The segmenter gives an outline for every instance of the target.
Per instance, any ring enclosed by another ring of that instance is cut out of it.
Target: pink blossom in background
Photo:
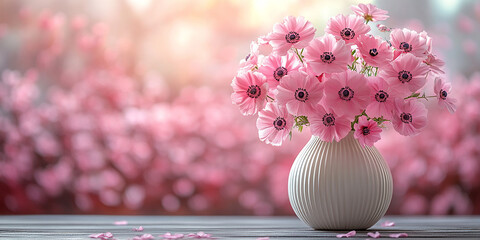
[[[295,116],[300,116],[302,115],[307,116],[311,114],[315,111],[315,106],[319,103],[323,96],[322,86],[315,77],[306,74],[302,72],[294,72],[282,78],[284,79],[277,88],[278,89],[277,98],[278,104],[281,106],[285,106],[289,113]]]
[[[348,47],[343,40],[335,41],[334,35],[327,34],[322,37],[315,38],[305,50],[305,58],[307,65],[315,75],[319,75],[323,73],[332,73],[345,71],[348,65],[352,59],[350,51]]]
[[[463,32],[468,33],[472,33],[475,27],[474,22],[468,16],[462,15],[458,17],[457,22],[458,28]]]
[[[331,18],[330,18],[325,29],[326,33],[334,35],[337,40],[344,40],[347,45],[350,45],[357,42],[359,37],[366,34],[370,31],[370,27],[364,23],[364,19],[358,16],[352,14],[347,16],[340,14],[336,16]]]
[[[172,76],[161,74],[154,70],[145,71],[135,63],[143,61],[132,55],[131,45],[116,46],[116,38],[104,24],[74,19],[77,27],[69,29],[67,24],[60,28],[48,27],[49,34],[44,34],[43,25],[36,23],[37,16],[32,12],[29,18],[33,25],[27,28],[33,39],[18,37],[19,55],[27,59],[22,62],[29,70],[3,70],[0,79],[0,101],[3,114],[0,116],[2,157],[0,167],[1,204],[0,210],[5,213],[81,213],[110,214],[114,213],[137,214],[155,213],[168,214],[215,214],[241,211],[248,214],[269,215],[278,212],[291,213],[288,202],[277,196],[286,194],[286,190],[276,187],[276,182],[286,182],[287,175],[267,174],[275,158],[281,172],[290,165],[298,148],[297,144],[304,144],[309,136],[297,136],[298,143],[285,143],[286,148],[280,150],[261,146],[255,127],[249,128],[254,119],[240,119],[236,108],[228,100],[229,91],[223,84],[231,72],[220,67],[214,71],[195,72],[197,84],[209,74],[209,83],[222,82],[217,86],[182,86],[179,79],[167,82]],[[47,62],[27,61],[33,59],[49,46],[50,33],[68,36],[54,40],[56,45],[68,45],[67,39],[72,39],[72,45],[67,48],[57,48]],[[268,190],[258,191],[254,198],[246,193],[260,182],[267,184]],[[257,40],[259,56],[269,51],[264,42]],[[17,30],[7,33],[7,37],[18,31],[27,31],[24,25],[9,25]],[[244,207],[238,200],[243,194],[250,205]],[[194,69],[181,70],[183,78]],[[216,60],[219,64],[228,61],[225,57]],[[168,62],[175,61],[174,54],[168,56]],[[74,68],[62,62],[75,62]],[[32,47],[19,47],[30,46],[32,40],[38,44]],[[229,175],[234,168],[237,173]],[[0,50],[5,47],[1,41]]]
[[[293,125],[294,121],[293,116],[289,114],[287,110],[284,106],[280,106],[276,103],[268,102],[264,110],[260,111],[256,124],[259,131],[259,136],[260,140],[264,141],[271,144],[275,146],[281,145],[283,141],[285,141],[289,134]]]
[[[371,22],[381,21],[385,20],[389,18],[388,13],[388,11],[381,9],[377,8],[375,5],[371,4],[363,4],[361,3],[356,6],[354,5],[351,6],[352,11],[359,16],[364,18],[367,21],[373,21]]]
[[[273,49],[267,38],[255,36],[268,34],[275,19],[281,19],[285,13],[281,8],[308,15],[315,25],[321,26],[327,22],[304,10],[330,7],[315,1],[308,4],[289,2],[275,5],[270,9],[277,14],[257,13],[257,4],[247,2],[241,6],[231,1],[214,4],[180,1],[168,9],[169,14],[157,13],[165,6],[161,3],[152,4],[143,12],[131,11],[122,4],[82,1],[74,4],[85,10],[81,15],[69,4],[58,4],[54,1],[29,4],[0,1],[0,9],[4,9],[0,21],[0,197],[0,214],[147,214],[200,215],[229,214],[281,215],[292,214],[286,188],[289,170],[296,155],[310,137],[309,131],[293,134],[292,140],[285,139],[281,149],[260,142],[254,116],[243,118],[229,98],[231,90],[227,83],[238,68],[238,59],[242,59],[243,71],[251,71],[262,64]],[[401,19],[393,15],[379,27],[385,40],[389,39],[388,32],[404,22],[414,23],[417,33],[426,40],[427,51],[421,60],[430,71],[424,88],[430,100],[420,99],[429,109],[429,123],[419,135],[405,138],[387,127],[382,133],[382,140],[375,143],[388,163],[394,177],[394,195],[388,214],[480,214],[478,128],[480,120],[480,75],[474,73],[477,61],[478,36],[458,29],[464,23],[437,18],[422,25],[406,17]],[[438,97],[433,96],[435,74],[443,73],[453,87],[446,97],[456,97],[456,113],[452,114],[437,106]],[[466,11],[454,10],[448,19],[458,20],[463,13],[477,26],[479,3],[462,3]],[[324,85],[331,74],[324,74],[337,66],[333,62],[316,73],[310,67],[302,68]],[[353,59],[350,49],[343,44],[345,62],[339,65],[344,70]],[[321,64],[321,53],[313,56]],[[393,14],[398,9],[386,8]],[[331,42],[340,45],[341,39]],[[293,48],[287,52],[296,55]]]
[[[305,48],[314,37],[316,29],[314,28],[312,23],[308,21],[303,17],[296,17],[290,16],[286,17],[282,23],[278,23],[273,27],[273,32],[268,35],[266,39],[268,40],[273,47],[273,51],[281,55],[285,55],[290,48],[294,47],[298,49]]]
[[[477,53],[478,49],[478,45],[474,40],[470,39],[467,39],[462,42],[462,48],[464,52],[468,55],[475,55]]]
[[[252,115],[256,113],[263,108],[264,104],[265,104],[264,100],[267,94],[265,77],[261,74],[248,71],[239,73],[234,79],[232,83],[232,87],[234,91],[231,96],[232,102],[240,107],[241,112],[245,115]]]

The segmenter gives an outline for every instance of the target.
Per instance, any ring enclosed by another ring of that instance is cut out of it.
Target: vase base
[[[312,228],[313,230],[318,231],[353,231],[351,230],[360,231],[365,231],[369,229],[370,227],[366,228]]]

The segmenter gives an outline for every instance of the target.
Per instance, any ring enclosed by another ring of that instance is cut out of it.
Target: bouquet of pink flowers
[[[410,29],[391,28],[377,23],[377,27],[380,32],[390,32],[390,40],[369,34],[371,29],[368,23],[388,19],[388,12],[370,4],[360,4],[351,7],[355,14],[346,16],[340,15],[329,19],[323,36],[315,37],[316,30],[312,23],[301,17],[288,17],[282,22],[275,25],[272,32],[251,43],[251,52],[240,64],[240,68],[231,85],[234,91],[231,96],[234,104],[238,105],[243,115],[252,115],[258,113],[257,126],[259,133],[259,138],[267,143],[278,146],[291,135],[292,129],[296,128],[301,132],[304,126],[309,126],[312,134],[317,136],[324,141],[339,141],[352,131],[362,146],[371,146],[381,138],[380,134],[386,123],[391,123],[396,131],[402,135],[409,136],[418,134],[427,124],[427,111],[425,105],[420,101],[435,98],[452,113],[455,111],[455,100],[450,95],[451,85],[444,80],[441,68],[445,63],[432,54],[432,40],[425,31],[419,33]],[[433,94],[427,94],[424,89],[428,81],[434,81]]]

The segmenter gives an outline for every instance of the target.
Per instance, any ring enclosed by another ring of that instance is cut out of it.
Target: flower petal
[[[128,221],[122,220],[124,221],[116,221],[115,220],[114,225],[128,225]]]
[[[138,232],[142,231],[145,229],[141,226],[137,227],[139,228],[134,228],[131,230]]]
[[[379,238],[380,237],[380,233],[378,231],[374,233],[370,232],[367,233],[367,236],[374,238]]]
[[[339,234],[335,236],[338,238],[345,238],[343,237],[347,238],[352,237],[356,235],[356,231],[354,230],[352,231],[351,231],[345,234]]]
[[[381,226],[384,227],[390,227],[395,226],[395,222],[391,221],[386,221],[382,223]]]
[[[390,234],[389,237],[394,238],[408,237],[408,234],[406,233],[399,233],[397,234]]]

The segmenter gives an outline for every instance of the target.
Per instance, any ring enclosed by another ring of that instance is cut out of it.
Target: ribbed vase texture
[[[372,226],[384,215],[388,208],[392,197],[393,189],[392,175],[384,159],[375,147],[361,147],[352,132],[339,142],[324,142],[314,135],[301,151],[294,162],[289,174],[288,191],[290,203],[297,216],[308,225],[315,229],[330,230],[339,230],[366,229]]]

